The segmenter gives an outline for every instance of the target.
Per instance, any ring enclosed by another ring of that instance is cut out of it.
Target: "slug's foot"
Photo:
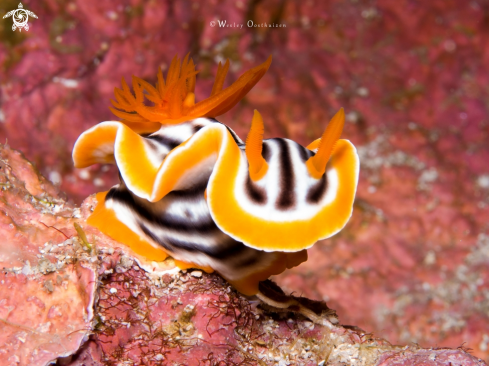
[[[270,280],[259,282],[259,292],[255,295],[264,303],[260,306],[266,311],[278,313],[286,313],[291,312],[300,314],[307,318],[313,322],[331,328],[335,327],[339,322],[335,310],[328,308],[325,302],[312,300],[306,298],[286,295],[279,286]]]

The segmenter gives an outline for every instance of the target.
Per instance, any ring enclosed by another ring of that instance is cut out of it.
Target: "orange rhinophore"
[[[263,141],[264,127],[263,120],[259,112],[255,109],[252,124],[252,125],[246,141],[246,156],[248,161],[250,178],[254,181],[260,180],[266,173],[268,169],[268,165],[262,154],[263,148]]]
[[[153,260],[163,260],[170,254],[180,268],[194,267],[219,273],[241,292],[248,295],[257,294],[259,282],[307,260],[307,249],[317,241],[332,236],[343,228],[351,216],[359,171],[359,162],[355,147],[347,140],[340,139],[344,121],[343,108],[334,116],[321,138],[306,148],[288,139],[263,139],[264,125],[261,115],[255,111],[246,144],[228,127],[214,119],[232,108],[259,80],[269,67],[272,58],[243,74],[235,83],[223,89],[224,80],[230,63],[219,64],[215,82],[209,98],[196,103],[194,94],[196,73],[193,61],[187,55],[181,64],[175,56],[164,80],[160,69],[156,87],[134,76],[132,93],[124,80],[121,89],[115,89],[116,100],[111,111],[124,120],[103,122],[84,132],[75,143],[73,154],[75,166],[81,168],[97,163],[116,163],[122,182],[108,191],[98,194],[98,205],[88,222],[110,236],[132,247],[136,252]]]

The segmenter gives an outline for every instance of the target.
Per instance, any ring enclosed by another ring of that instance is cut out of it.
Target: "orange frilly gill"
[[[233,130],[215,119],[235,106],[263,76],[271,64],[271,59],[245,73],[227,88],[222,88],[230,64],[219,65],[210,97],[196,103],[194,92],[197,72],[194,63],[187,55],[182,62],[175,56],[165,79],[159,69],[156,86],[134,76],[131,90],[123,79],[121,89],[116,88],[112,111],[121,121],[102,122],[82,133],[76,142],[73,151],[74,167],[83,168],[97,163],[117,165],[121,182],[108,191],[97,194],[98,204],[87,222],[114,239],[129,245],[135,252],[152,260],[160,261],[171,255],[179,268],[198,268],[208,272],[216,271],[244,295],[256,295],[259,282],[307,260],[306,248],[339,232],[351,217],[359,172],[359,158],[352,142],[340,138],[344,123],[344,112],[341,108],[329,123],[321,138],[304,147],[293,141],[281,138],[263,139],[264,127],[261,115],[255,110],[247,140],[243,142]]]

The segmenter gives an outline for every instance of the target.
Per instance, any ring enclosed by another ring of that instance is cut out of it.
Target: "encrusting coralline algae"
[[[264,309],[257,300],[251,301],[234,290],[217,275],[193,271],[178,271],[170,260],[160,263],[146,261],[121,243],[117,243],[84,223],[95,203],[92,196],[78,209],[62,200],[52,185],[36,173],[33,167],[17,152],[4,145],[0,151],[0,182],[4,188],[0,193],[0,235],[3,239],[0,253],[0,365],[46,365],[58,359],[65,365],[94,365],[127,363],[205,365],[222,363],[248,365],[407,365],[424,360],[433,365],[446,365],[447,359],[454,365],[484,365],[462,349],[420,349],[414,346],[394,346],[357,328],[340,326],[324,327],[292,312],[276,313]],[[75,222],[79,225],[92,248],[85,245],[74,226]],[[62,209],[40,202],[40,197],[47,202],[56,202]]]

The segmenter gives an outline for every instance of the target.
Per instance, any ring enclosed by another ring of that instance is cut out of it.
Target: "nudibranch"
[[[123,120],[103,122],[82,133],[75,144],[73,152],[74,167],[83,168],[96,163],[117,164],[121,182],[108,191],[97,194],[98,204],[87,222],[113,238],[127,244],[136,252],[152,260],[164,260],[169,254],[180,268],[199,268],[209,272],[216,271],[244,295],[257,294],[259,282],[307,260],[307,250],[317,241],[332,236],[343,228],[351,216],[359,171],[359,161],[354,144],[340,138],[344,123],[343,108],[332,118],[321,138],[304,147],[293,141],[282,138],[263,139],[264,127],[261,115],[255,110],[247,140],[243,142],[232,129],[214,119],[237,104],[261,78],[270,66],[271,57],[264,63],[246,72],[227,88],[222,88],[230,64],[219,65],[210,97],[196,104],[194,90],[197,71],[193,62],[188,56],[180,63],[178,57],[173,59],[165,81],[159,69],[155,86],[133,76],[132,91],[123,79],[121,89],[116,88],[112,112]]]

